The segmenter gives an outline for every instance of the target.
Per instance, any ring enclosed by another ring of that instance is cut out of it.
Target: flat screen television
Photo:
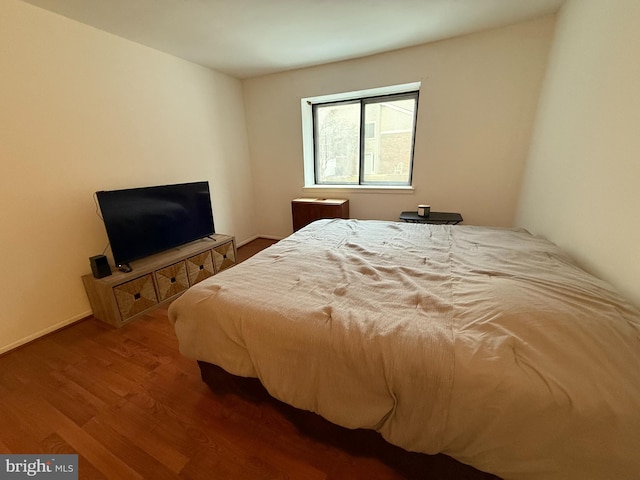
[[[115,263],[119,267],[135,260],[209,236],[215,233],[209,186],[208,181],[96,192],[96,196],[102,215]]]

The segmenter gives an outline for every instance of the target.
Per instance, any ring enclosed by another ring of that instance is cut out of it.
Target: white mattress
[[[354,220],[319,220],[248,260],[191,288],[171,305],[169,312],[183,355],[218,365],[234,375],[258,377],[272,396],[298,408],[313,411],[344,427],[376,429],[390,442],[413,452],[445,453],[465,463],[508,479],[639,479],[640,475],[640,313],[616,294],[607,284],[585,273],[552,244],[521,230]]]

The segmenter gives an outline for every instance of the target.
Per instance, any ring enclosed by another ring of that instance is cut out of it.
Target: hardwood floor
[[[19,348],[0,357],[0,453],[77,453],[79,457],[79,478],[84,479],[356,479],[490,479],[495,477],[483,474],[441,455],[430,456],[406,452],[386,443],[375,432],[346,430],[331,424],[315,415],[293,409],[271,398],[257,385],[247,388],[237,385],[235,377],[220,373],[218,387],[214,392],[202,381],[196,362],[180,356],[174,332],[167,318],[167,308],[161,308],[117,330],[92,317]],[[246,258],[250,250],[246,249],[238,257]]]
[[[238,260],[239,262],[243,261],[252,256],[258,252],[270,246],[277,242],[277,240],[268,239],[264,238],[258,238],[238,248]]]

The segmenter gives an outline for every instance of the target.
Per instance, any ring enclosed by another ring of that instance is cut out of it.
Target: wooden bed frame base
[[[248,402],[259,407],[261,414],[256,414],[256,409],[243,409],[247,415],[256,415],[254,424],[259,424],[270,414],[284,416],[296,429],[301,435],[355,457],[368,457],[377,459],[398,473],[401,478],[412,479],[434,479],[499,480],[497,476],[482,472],[442,454],[431,455],[409,452],[388,443],[375,431],[362,429],[350,430],[331,423],[318,415],[292,407],[271,397],[258,379],[239,377],[228,373],[220,367],[206,362],[198,361],[203,382],[211,389],[214,394],[222,396],[231,394],[236,395]],[[290,429],[283,431],[277,430],[278,422],[271,422],[274,428],[273,438],[291,436]],[[328,448],[316,449],[311,448],[309,452],[309,458],[313,459],[321,455],[326,456]]]

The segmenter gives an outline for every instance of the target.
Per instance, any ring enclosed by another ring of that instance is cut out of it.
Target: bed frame
[[[342,451],[351,456],[376,458],[398,473],[402,478],[413,479],[429,478],[434,479],[499,480],[497,476],[477,470],[443,454],[431,455],[406,451],[387,442],[375,431],[362,429],[350,430],[331,423],[314,413],[297,409],[277,400],[270,395],[258,379],[241,377],[230,374],[214,364],[198,361],[202,380],[211,390],[214,395],[236,395],[265,411],[270,410],[285,417],[301,434],[319,443]],[[274,431],[274,439],[290,433],[280,431]],[[261,416],[255,419],[256,423],[262,421]]]

